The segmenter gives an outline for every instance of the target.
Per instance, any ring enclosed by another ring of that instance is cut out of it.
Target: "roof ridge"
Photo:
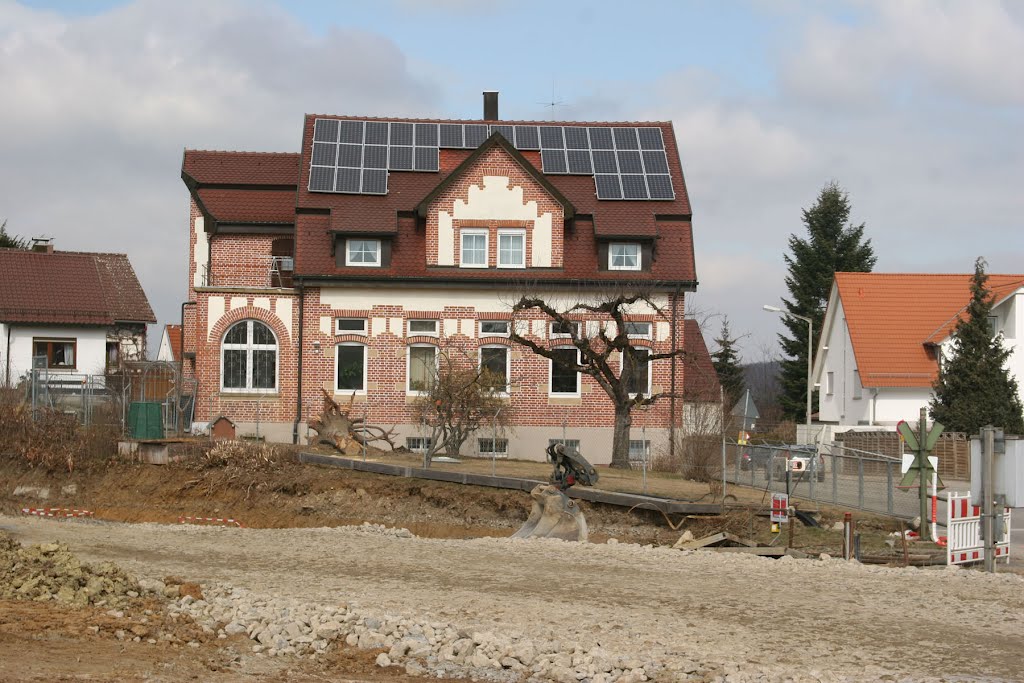
[[[974,273],[946,273],[924,272],[868,272],[846,271],[836,271],[835,276],[898,276],[903,277],[907,276],[948,277],[971,277]],[[985,273],[990,277],[1001,277],[1018,278],[1024,281],[1024,274],[1008,273]]]
[[[290,156],[301,157],[301,152],[273,151],[258,151],[236,150],[208,149],[187,148],[183,149],[186,153],[193,152],[217,154],[236,154],[251,155],[280,156]]]
[[[500,120],[440,118],[390,117],[313,113],[305,113],[306,117],[328,118],[340,120],[356,120],[392,122],[427,123],[477,124],[506,125],[589,126],[602,126],[671,125],[671,121],[570,121],[524,120]]]

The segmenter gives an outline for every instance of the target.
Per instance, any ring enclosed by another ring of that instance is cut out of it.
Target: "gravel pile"
[[[82,563],[63,543],[49,543],[25,547],[7,536],[0,535],[0,599],[46,601],[53,600],[68,604],[119,607],[140,596],[140,589],[136,580],[109,561],[93,565]]]

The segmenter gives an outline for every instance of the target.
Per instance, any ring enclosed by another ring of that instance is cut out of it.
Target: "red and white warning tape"
[[[205,517],[181,516],[177,519],[179,523],[194,523],[201,524],[206,523],[226,525],[230,525],[232,524],[240,528],[244,528],[244,526],[237,520],[229,518],[213,518]]]
[[[94,516],[94,512],[86,510],[63,508],[23,508],[21,513],[32,515],[50,517],[90,517]]]

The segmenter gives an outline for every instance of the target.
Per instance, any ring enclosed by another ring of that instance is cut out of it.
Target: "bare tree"
[[[633,408],[652,405],[661,398],[672,396],[671,392],[648,393],[638,380],[646,376],[652,361],[685,356],[683,348],[661,353],[634,346],[627,321],[629,308],[644,303],[652,310],[664,315],[647,290],[624,288],[618,293],[611,293],[592,302],[581,302],[568,306],[557,306],[539,296],[524,296],[512,306],[513,318],[528,311],[538,311],[546,315],[577,350],[576,361],[572,362],[555,346],[547,346],[520,334],[515,324],[511,328],[510,339],[568,371],[573,371],[592,377],[612,401],[614,408],[614,422],[611,467],[628,468],[630,431]],[[586,320],[599,322],[596,335],[588,335]],[[606,323],[610,320],[614,325],[614,334],[610,336]],[[618,368],[613,366],[613,358],[622,358]]]
[[[421,393],[412,404],[413,418],[430,429],[430,445],[425,451],[424,464],[428,468],[434,454],[442,452],[450,456],[458,456],[464,444],[472,434],[483,426],[497,425],[504,426],[510,423],[511,411],[507,396],[509,378],[475,361],[468,353],[454,348],[437,350],[435,367],[431,369]]]

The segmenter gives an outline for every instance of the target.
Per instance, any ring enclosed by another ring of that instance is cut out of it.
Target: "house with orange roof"
[[[157,355],[157,360],[167,362],[179,362],[182,345],[182,330],[181,325],[171,324],[166,324],[162,333]]]
[[[966,311],[971,295],[971,274],[843,273],[836,273],[811,374],[819,391],[819,421],[824,424],[843,426],[894,426],[899,420],[914,420],[933,395],[932,387],[940,371],[942,359],[950,355],[954,328]],[[1024,275],[994,275],[988,276],[995,303],[990,320],[994,333],[1003,335],[1005,347],[1015,350],[1024,333]],[[1024,354],[1013,353],[1009,356],[1010,371],[1019,381],[1024,375]]]

